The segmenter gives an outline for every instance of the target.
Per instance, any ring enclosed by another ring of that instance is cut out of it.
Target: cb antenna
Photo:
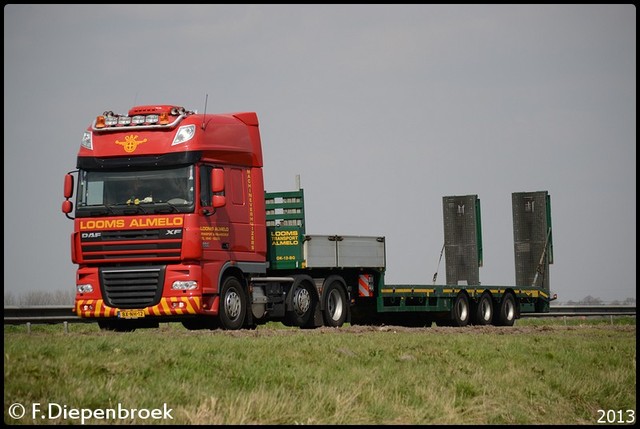
[[[203,116],[203,121],[201,127],[204,131],[205,127],[205,118],[207,106],[208,96],[208,94],[205,94],[205,100]]]

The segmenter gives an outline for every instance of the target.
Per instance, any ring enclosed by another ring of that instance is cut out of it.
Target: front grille
[[[100,279],[102,292],[105,302],[108,306],[120,308],[141,308],[156,305],[159,301],[161,296],[164,280],[165,266],[146,266],[142,267],[116,268],[100,268]]]
[[[108,231],[101,231],[81,234],[82,252],[83,260],[87,262],[102,261],[116,262],[137,259],[159,258],[168,261],[175,261],[180,259],[181,252],[182,228],[165,228],[159,229]]]

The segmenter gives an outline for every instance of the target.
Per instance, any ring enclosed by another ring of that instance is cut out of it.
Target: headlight
[[[86,148],[87,149],[92,150],[92,134],[91,132],[85,131],[81,142],[81,146]]]
[[[192,290],[197,289],[198,285],[196,281],[175,281],[172,285],[172,289],[175,290]]]
[[[93,286],[90,284],[79,284],[75,287],[77,288],[77,292],[81,294],[85,293],[89,293],[93,292]]]
[[[192,124],[193,125],[182,126],[179,128],[176,134],[171,146],[184,143],[192,139],[195,134],[196,126]]]

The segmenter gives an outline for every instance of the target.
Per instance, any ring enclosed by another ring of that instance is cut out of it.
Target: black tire
[[[182,325],[188,330],[203,330],[205,329],[214,330],[220,327],[217,319],[213,317],[207,316],[200,316],[195,318],[182,321]]]
[[[513,326],[514,322],[517,317],[517,307],[516,302],[514,296],[510,293],[506,293],[503,297],[500,304],[499,310],[496,316],[495,324],[498,326]]]
[[[470,310],[469,299],[465,293],[459,293],[456,297],[453,306],[451,310],[451,316],[452,326],[463,327],[468,325],[470,320]]]
[[[294,282],[290,291],[290,308],[286,311],[284,324],[288,326],[296,326],[304,328],[312,327],[313,317],[318,304],[317,294],[315,290],[315,286],[312,279],[308,278],[297,278]]]
[[[237,330],[242,328],[245,320],[247,309],[247,298],[241,283],[236,277],[230,276],[225,279],[223,283],[220,295],[219,313],[219,317],[221,328],[227,330]]]
[[[383,324],[382,313],[378,313],[376,309],[376,303],[374,298],[360,298],[350,310],[351,316],[350,325],[375,326]]]
[[[112,331],[114,330],[114,326],[110,321],[106,321],[100,320],[98,323],[99,328],[104,331]]]
[[[133,332],[137,328],[130,323],[123,322],[120,320],[114,320],[112,321],[98,321],[98,325],[100,329],[105,331],[124,332]]]
[[[494,310],[493,305],[492,299],[489,293],[486,292],[482,294],[474,308],[473,321],[474,325],[488,325],[492,323]]]
[[[323,318],[325,326],[334,327],[341,327],[346,321],[348,309],[348,304],[345,291],[340,282],[336,281],[330,283],[324,293],[324,305]]]

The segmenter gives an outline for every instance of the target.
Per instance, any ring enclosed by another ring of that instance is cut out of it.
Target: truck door
[[[214,214],[201,217],[201,234],[205,251],[221,252],[225,254],[213,258],[239,261],[252,259],[249,254],[254,252],[252,225],[250,215],[251,207],[248,202],[247,184],[249,175],[249,169],[241,167],[228,167],[223,167],[224,175],[224,188],[225,206],[216,208]],[[210,189],[210,179],[213,166],[206,166],[201,169],[201,204],[205,207],[212,207],[212,193]]]

